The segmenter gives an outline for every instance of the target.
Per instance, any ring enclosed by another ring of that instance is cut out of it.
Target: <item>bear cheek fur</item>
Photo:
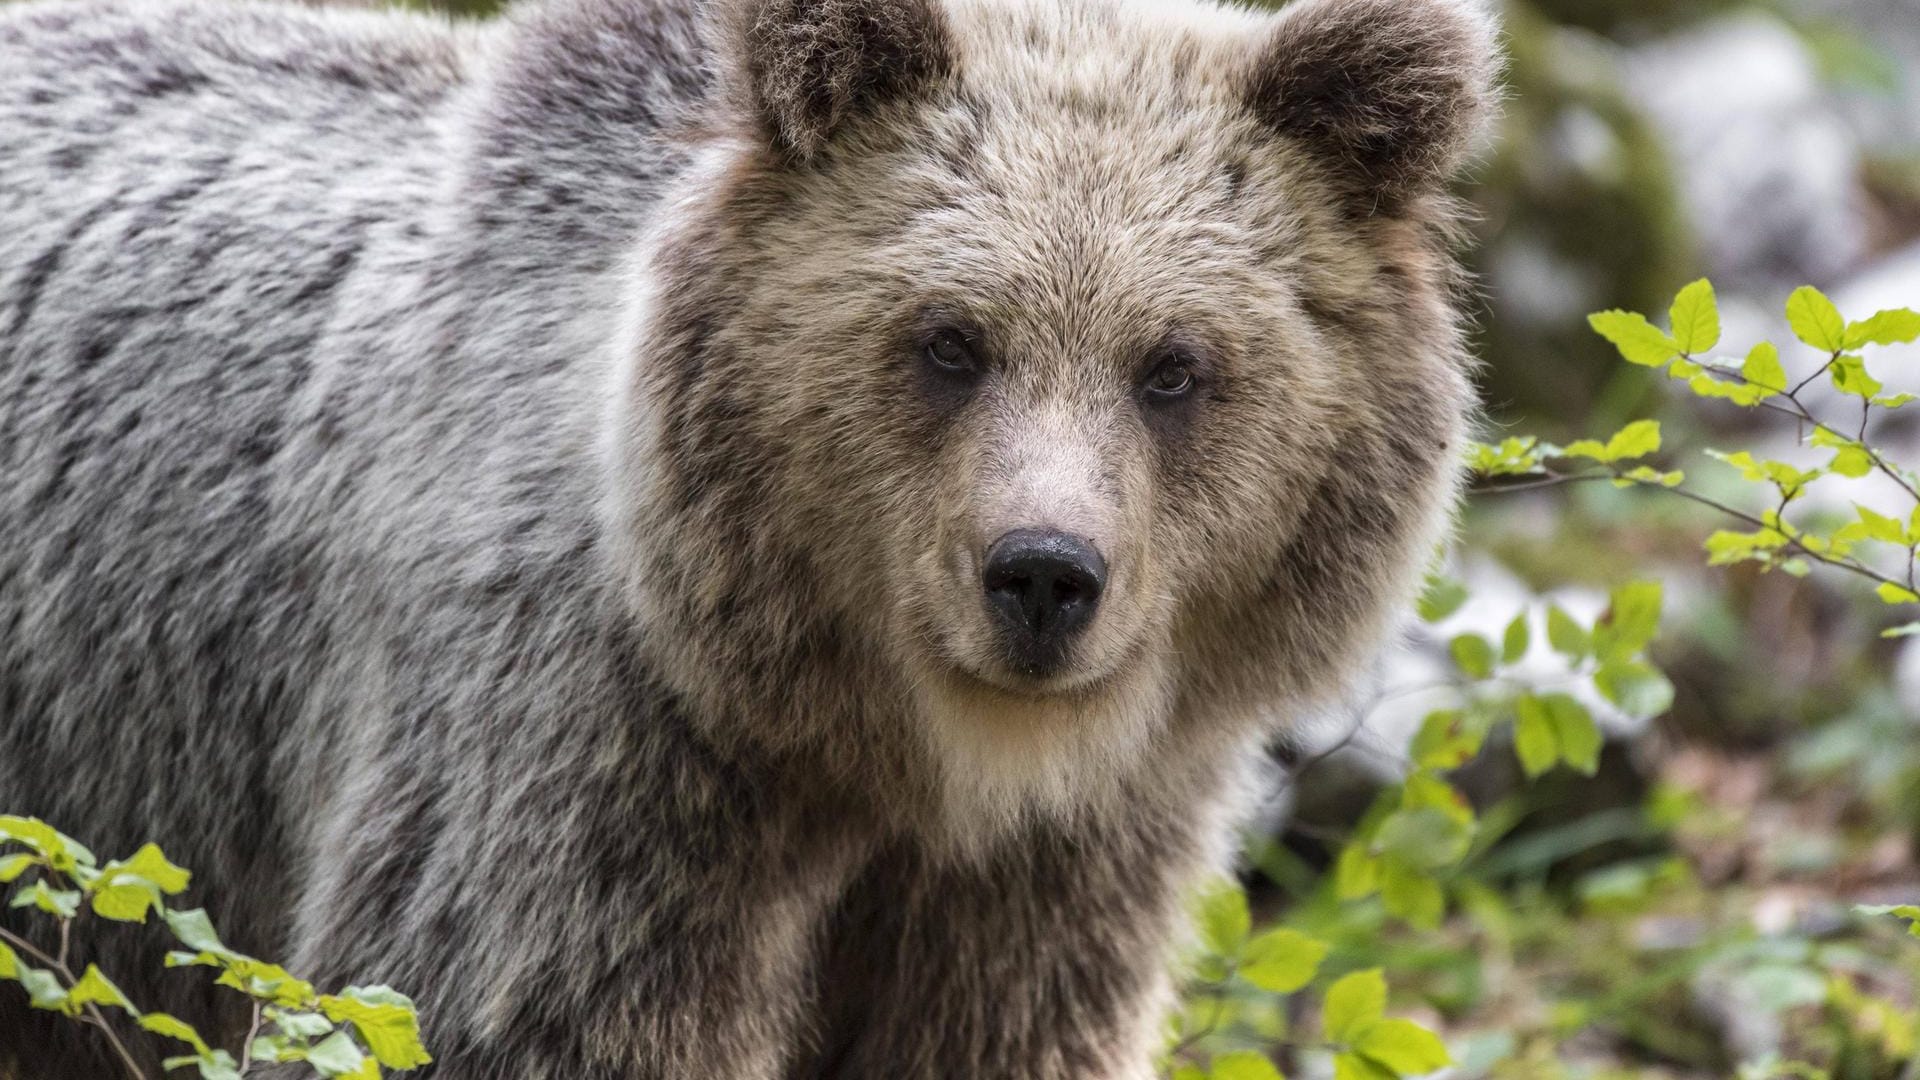
[[[1471,364],[1450,306],[1460,285],[1438,237],[1416,222],[1383,220],[1362,225],[1357,242],[1373,264],[1364,280],[1379,282],[1370,290],[1339,290],[1342,315],[1327,335],[1355,375],[1316,451],[1324,463],[1299,475],[1313,484],[1290,514],[1291,523],[1256,545],[1261,561],[1233,594],[1204,596],[1182,616],[1180,640],[1199,678],[1186,688],[1195,714],[1219,722],[1284,705],[1327,698],[1348,689],[1340,680],[1363,668],[1370,652],[1392,636],[1429,560],[1449,529],[1464,475],[1459,456],[1476,403],[1469,379]]]
[[[755,304],[752,283],[768,271],[754,245],[741,242],[741,223],[780,205],[753,153],[724,142],[701,153],[693,167],[708,174],[641,245],[646,260],[635,269],[609,409],[612,560],[642,625],[675,628],[646,638],[645,648],[692,706],[690,712],[716,742],[739,754],[794,758],[815,775],[885,815],[924,800],[929,787],[890,719],[906,709],[904,689],[872,642],[882,639],[886,624],[860,590],[861,540],[832,510],[863,502],[840,467],[821,472],[822,448],[838,446],[841,436],[807,407],[806,378],[778,314]]]

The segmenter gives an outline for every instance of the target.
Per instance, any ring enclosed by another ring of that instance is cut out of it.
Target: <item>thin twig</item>
[[[1198,1029],[1184,1036],[1168,1052],[1168,1058],[1174,1058],[1214,1032],[1224,1017],[1227,987],[1232,977],[1234,969],[1230,966],[1226,975],[1217,982],[1208,984],[1203,990],[1211,990],[1214,1007],[1212,1014],[1207,1023]]]
[[[90,1003],[85,1007],[91,1019],[101,1030],[118,1055],[133,1080],[146,1080],[145,1075],[135,1060],[96,1006]]]
[[[1611,470],[1576,474],[1563,474],[1543,469],[1545,479],[1518,485],[1495,486],[1475,489],[1476,493],[1496,494],[1521,488],[1538,488],[1600,480],[1623,480],[1638,486],[1655,488],[1703,505],[1756,528],[1775,532],[1784,538],[1789,549],[1822,564],[1848,571],[1878,583],[1907,587],[1898,579],[1885,576],[1854,560],[1839,558],[1812,550],[1782,528],[1708,497],[1681,487],[1669,487],[1656,481],[1638,479]]]
[[[254,1041],[260,1029],[262,1020],[262,1003],[256,998],[252,1004],[252,1014],[250,1026],[242,1046],[241,1058],[237,1069],[238,1073],[244,1076],[251,1064],[251,1052]]]
[[[146,1080],[146,1076],[121,1040],[95,1004],[89,1003],[83,1007],[87,1014],[87,1019],[99,1027],[134,1080]],[[20,936],[0,927],[0,937],[52,969],[70,991],[78,981],[63,961],[48,954]],[[61,919],[64,940],[69,920]]]
[[[1756,401],[1757,406],[1792,417],[1836,437],[1858,443],[1871,459],[1876,469],[1892,480],[1910,496],[1920,503],[1920,487],[1916,487],[1876,449],[1865,445],[1866,415],[1870,408],[1870,402],[1863,398],[1863,419],[1860,437],[1855,439],[1819,420],[1797,397],[1798,392],[1831,367],[1831,362],[1800,383],[1791,391],[1747,378],[1742,372],[1702,365],[1703,371],[1782,396],[1793,403],[1794,409],[1789,409],[1767,400]]]
[[[17,948],[26,952],[47,966],[59,970],[64,970],[64,965],[25,939],[3,928],[0,928],[0,940],[5,940]]]

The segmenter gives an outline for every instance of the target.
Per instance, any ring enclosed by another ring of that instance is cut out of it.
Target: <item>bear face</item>
[[[1379,637],[1447,519],[1459,442],[1471,407],[1444,238],[1456,215],[1441,191],[1489,108],[1492,47],[1484,18],[1452,0],[1308,0],[1281,16],[1200,6],[1047,0],[741,0],[720,19],[718,102],[691,146],[679,196],[649,241],[623,357],[620,485],[637,508],[621,526],[634,589],[661,663],[680,683],[737,712],[741,678],[773,703],[752,734],[715,715],[723,735],[821,752],[853,786],[917,791],[951,819],[1070,812],[1110,795],[1159,750],[1244,740],[1259,710],[1328,689]]]

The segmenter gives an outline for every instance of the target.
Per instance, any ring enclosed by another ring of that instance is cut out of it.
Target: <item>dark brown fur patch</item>
[[[736,47],[743,55],[751,102],[776,145],[799,160],[807,159],[819,151],[831,134],[849,119],[951,70],[952,52],[943,13],[927,0],[756,0],[735,14]]]
[[[1262,119],[1280,133],[1306,142],[1335,166],[1352,196],[1389,213],[1406,197],[1443,181],[1466,151],[1490,106],[1492,68],[1484,24],[1467,8],[1442,0],[1326,0],[1303,6],[1279,24],[1247,86],[1247,101]]]

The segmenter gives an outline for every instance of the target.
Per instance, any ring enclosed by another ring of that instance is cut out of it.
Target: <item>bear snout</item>
[[[1052,673],[1062,662],[1071,643],[1093,619],[1107,580],[1106,561],[1088,540],[1051,529],[1016,529],[1001,536],[990,546],[983,562],[981,584],[1016,668],[1035,677]]]

